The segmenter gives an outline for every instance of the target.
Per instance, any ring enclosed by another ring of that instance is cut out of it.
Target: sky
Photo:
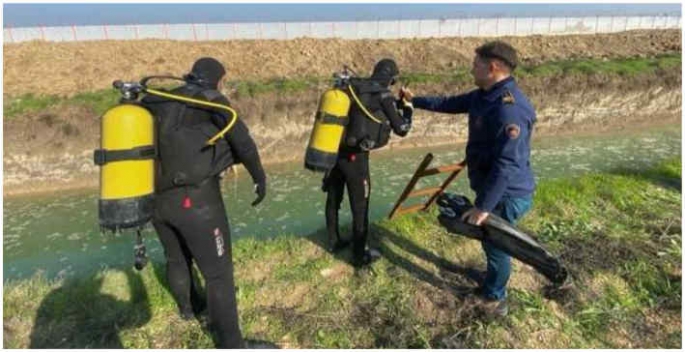
[[[159,3],[136,4],[132,3],[115,4],[111,3],[44,4],[36,3],[25,4],[15,3],[5,4],[3,6],[3,27],[17,27],[120,24],[265,22],[326,21],[345,21],[458,18],[467,17],[522,17],[621,15],[681,15],[681,5],[677,3],[663,4],[623,4],[615,3],[593,4],[562,4],[558,3],[516,4],[511,3],[497,4],[451,4],[447,3],[435,4],[388,3],[380,4],[359,3],[337,4],[287,4],[283,3],[271,4],[227,4],[213,3],[209,4]]]

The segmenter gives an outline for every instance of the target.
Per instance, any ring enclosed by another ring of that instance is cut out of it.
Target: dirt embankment
[[[328,76],[345,63],[365,74],[379,58],[394,57],[403,72],[443,72],[470,65],[475,47],[492,38],[436,38],[432,39],[369,40],[317,39],[299,39],[286,41],[268,40],[242,40],[195,42],[161,40],[55,43],[37,41],[4,45],[4,93],[7,98],[30,93],[69,96],[79,93],[107,89],[116,78],[137,80],[144,76],[155,74],[167,74],[180,75],[188,71],[193,61],[202,56],[213,56],[227,65],[229,78],[239,80],[251,80],[279,77]],[[502,37],[518,49],[523,64],[533,64],[553,60],[577,58],[609,58],[643,56],[653,56],[660,53],[681,51],[681,32],[677,30],[642,30],[611,34],[551,36]]]
[[[598,132],[660,124],[680,124],[682,102],[680,70],[661,70],[655,73],[632,76],[579,75],[573,76],[532,77],[518,81],[537,109],[536,136],[584,131]],[[79,106],[62,104],[37,112],[29,113],[4,121],[4,195],[78,186],[97,186],[98,169],[92,163],[92,150],[99,146],[99,118],[92,110]],[[322,87],[287,95],[275,93],[261,94],[256,97],[237,97],[232,101],[249,127],[265,162],[302,160]],[[612,35],[509,38],[522,52],[525,60],[536,61],[584,56],[591,57],[651,56],[680,49],[679,31],[626,32]],[[393,55],[405,66],[418,68],[422,59],[428,64],[422,71],[444,72],[446,67],[439,63],[449,59],[455,67],[467,66],[473,47],[484,40],[473,38],[427,40],[381,41],[298,40],[290,42],[270,41],[274,48],[324,48],[331,50],[332,44],[362,48],[354,54],[359,66],[370,67],[383,50],[393,45],[395,50],[406,56]],[[465,117],[417,111],[413,130],[407,138],[392,138],[389,148],[396,148],[454,143],[465,140],[467,130]],[[189,49],[206,48],[193,54],[174,52],[179,55],[165,63],[174,67],[172,72],[183,72],[186,64],[199,54],[209,54],[212,47],[221,53],[226,42],[204,43],[185,43],[159,42],[160,47],[170,51],[175,45]],[[472,84],[417,84],[411,88],[418,95],[455,94],[473,89]],[[65,65],[64,70],[76,70],[71,66],[88,65],[98,68],[97,55],[84,43],[69,43],[80,50],[66,52],[72,55],[93,55],[94,59],[71,65]],[[40,49],[54,44],[29,43],[22,46],[5,45],[5,73],[15,70],[16,61],[7,62],[7,56],[31,46]],[[301,75],[319,75],[336,67],[337,63],[318,64],[318,55]],[[250,67],[266,76],[271,72],[283,76],[293,74],[291,65],[279,66],[282,71],[261,71],[256,69],[256,64],[275,65],[264,58],[255,58]],[[136,47],[143,53],[150,43],[146,42],[111,42],[115,46]],[[295,51],[285,51],[281,56],[298,65],[301,56]],[[139,71],[129,73],[131,78],[142,76],[153,63],[140,63]],[[423,54],[401,51],[410,47],[424,47]],[[338,58],[331,52],[326,58],[348,63],[348,57]],[[17,91],[37,83],[29,79],[22,82]],[[5,94],[16,90],[5,79]],[[99,69],[116,66],[104,60]],[[89,43],[95,47],[107,47],[107,43]],[[108,72],[107,82],[119,74]],[[84,82],[85,86],[98,86],[94,81]],[[65,48],[55,44],[54,49],[60,52]],[[83,73],[83,79],[96,77]],[[268,42],[253,42],[258,47]],[[130,59],[137,62],[139,55]],[[49,61],[38,61],[47,66]],[[363,54],[368,48],[370,55]]]
[[[535,136],[584,132],[601,132],[657,125],[679,124],[682,113],[681,79],[679,70],[635,77],[603,76],[570,76],[547,79],[534,79],[521,82],[523,90],[529,94],[538,114]],[[87,109],[76,107],[55,107],[4,122],[4,182],[5,194],[30,192],[48,188],[61,188],[71,185],[96,185],[98,168],[92,163],[92,150],[99,146],[99,118]],[[241,116],[249,126],[265,162],[302,160],[317,104],[318,92],[313,91],[290,97],[286,96],[268,95],[235,101]],[[413,131],[405,138],[393,138],[388,149],[460,142],[466,139],[467,128],[465,115],[440,114],[416,110]],[[413,91],[428,94],[454,93],[465,91],[467,87],[416,85]]]

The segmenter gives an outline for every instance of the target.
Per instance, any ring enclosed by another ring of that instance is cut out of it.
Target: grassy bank
[[[577,287],[561,297],[546,295],[545,278],[515,260],[509,295],[511,314],[501,321],[487,321],[466,305],[458,290],[475,284],[462,274],[466,268],[484,269],[483,255],[478,242],[447,233],[437,224],[434,212],[402,217],[392,222],[384,220],[371,225],[371,242],[380,249],[384,257],[373,265],[373,275],[356,275],[348,264],[349,252],[334,256],[321,249],[323,233],[308,237],[284,236],[262,242],[246,238],[233,244],[241,328],[246,339],[293,348],[391,347],[396,348],[681,348],[681,163],[679,157],[639,173],[622,171],[540,183],[532,212],[522,221],[553,252],[559,254],[573,276]],[[47,347],[212,348],[203,317],[187,323],[178,318],[173,300],[165,287],[163,264],[154,264],[139,274],[130,270],[107,270],[85,279],[50,282],[39,275],[24,281],[4,283],[4,344],[6,348]]]
[[[593,59],[570,60],[549,62],[538,65],[520,67],[516,74],[519,78],[554,77],[568,75],[592,75],[599,74],[610,75],[633,76],[643,74],[651,74],[660,70],[665,70],[681,67],[681,53],[663,55],[651,58],[628,58],[608,60]],[[100,91],[80,93],[70,98],[48,95],[38,96],[29,94],[18,98],[10,99],[4,103],[4,118],[11,118],[32,111],[40,111],[54,105],[61,104],[72,106],[82,106],[101,114],[119,99],[119,93],[112,89],[105,89]],[[232,81],[228,84],[234,92],[234,97],[238,99],[242,97],[254,97],[268,93],[288,94],[299,93],[319,87],[329,85],[331,81],[330,77],[303,77],[305,78],[289,79],[277,78],[259,81]],[[403,74],[400,79],[403,84],[431,84],[444,83],[463,84],[471,81],[468,67],[462,67],[450,72],[438,74],[411,72]]]

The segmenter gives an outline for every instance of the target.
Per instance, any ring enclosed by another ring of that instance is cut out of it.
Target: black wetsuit
[[[324,189],[327,193],[326,210],[326,223],[330,248],[333,250],[341,242],[338,226],[338,214],[343,198],[345,185],[347,187],[353,221],[352,237],[354,265],[365,265],[365,250],[368,234],[368,218],[371,183],[369,171],[369,151],[362,150],[359,146],[348,146],[343,137],[336,165],[326,175],[324,179]],[[381,84],[385,91],[360,97],[366,106],[367,111],[372,111],[376,117],[388,122],[394,133],[400,136],[405,136],[411,128],[411,108],[396,100],[387,88],[391,80],[398,72],[392,72],[388,74],[376,73],[368,80]],[[357,118],[367,119],[356,103],[352,103],[349,115],[350,119]],[[398,111],[398,104],[401,108],[402,114]],[[353,86],[358,91],[362,90]]]
[[[239,119],[226,136],[213,147],[205,147],[204,142],[226,125],[230,117],[227,113],[185,105],[148,95],[142,103],[153,112],[156,119],[159,158],[156,169],[156,190],[153,223],[164,249],[167,262],[167,276],[171,292],[175,299],[184,318],[192,318],[193,304],[191,298],[197,297],[191,274],[192,258],[196,262],[206,282],[207,300],[210,325],[219,348],[242,348],[243,342],[239,327],[234,285],[230,231],[220,187],[220,172],[235,162],[242,162],[258,187],[259,202],[265,194],[265,176],[256,146],[243,122]],[[171,92],[228,105],[228,100],[222,95],[205,84],[189,84]]]

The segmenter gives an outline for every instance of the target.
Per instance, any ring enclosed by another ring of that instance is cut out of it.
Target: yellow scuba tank
[[[153,209],[155,147],[154,146],[154,122],[152,114],[137,101],[140,92],[190,104],[228,111],[234,116],[221,131],[207,141],[206,145],[213,145],[229,131],[237,120],[237,113],[229,106],[168,93],[163,91],[147,88],[146,84],[148,80],[155,78],[181,79],[169,76],[151,76],[143,79],[140,83],[115,81],[112,85],[123,94],[120,103],[110,109],[103,115],[101,123],[101,148],[94,152],[94,162],[101,167],[100,184],[99,217],[100,227],[114,231],[135,227],[141,227],[151,218]]]
[[[154,124],[152,115],[148,110],[132,102],[123,100],[120,104],[111,108],[103,115],[101,123],[101,148],[95,151],[94,159],[96,164],[101,166],[100,181],[99,217],[101,227],[115,231],[133,227],[141,227],[151,218],[153,209],[154,175],[154,161],[155,151],[153,139],[154,133]]]
[[[345,127],[348,121],[347,117],[350,106],[350,100],[346,93],[342,90],[337,88],[332,88],[324,92],[320,99],[319,106],[310,138],[305,157],[305,168],[314,171],[326,171],[332,169],[336,163],[338,151]]]
[[[213,145],[233,127],[237,120],[237,113],[228,106],[147,88],[146,84],[148,80],[155,78],[181,79],[169,76],[151,76],[143,79],[140,83],[116,81],[112,84],[123,94],[119,104],[111,108],[101,117],[101,148],[94,151],[94,163],[101,167],[100,180],[99,221],[101,228],[116,231],[131,228],[137,228],[136,244],[134,250],[136,269],[141,270],[147,264],[146,249],[142,240],[141,229],[151,219],[154,208],[155,149],[154,142],[154,120],[152,114],[137,101],[139,93],[144,93],[199,106],[224,110],[232,114],[232,118],[223,129],[206,141],[207,146]]]

